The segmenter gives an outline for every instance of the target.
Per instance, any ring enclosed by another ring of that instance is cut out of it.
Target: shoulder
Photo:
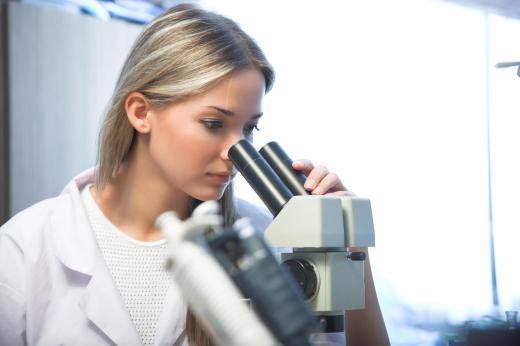
[[[38,229],[42,229],[44,225],[48,220],[57,203],[58,197],[47,199],[19,212],[3,225],[0,229],[0,241],[5,241],[6,238],[17,243],[23,244],[28,232],[33,233]]]
[[[248,217],[253,225],[256,231],[262,234],[272,221],[272,214],[265,208],[243,199],[237,198],[236,201],[237,218]]]
[[[78,206],[79,195],[79,191],[82,187],[93,179],[93,170],[89,169],[72,179],[58,196],[44,200],[29,207],[21,211],[15,215],[0,228],[0,240],[6,238],[22,241],[24,237],[30,236],[31,238],[35,237],[35,233],[38,229],[42,230],[46,224],[50,221],[51,217],[56,214],[61,215],[67,215],[73,213]]]
[[[49,199],[36,204],[20,212],[12,218],[0,228],[0,301],[3,309],[7,306],[14,311],[25,304],[26,279],[25,278],[27,261],[31,258],[37,257],[41,250],[43,242],[43,236],[45,225],[55,204],[55,199]]]

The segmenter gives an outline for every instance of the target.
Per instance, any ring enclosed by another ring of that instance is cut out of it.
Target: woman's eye
[[[200,121],[207,127],[207,128],[212,130],[214,129],[218,129],[223,127],[223,121],[219,120],[211,119],[204,119]]]
[[[246,135],[250,135],[252,134],[254,130],[259,131],[261,130],[259,129],[257,124],[252,124],[248,126],[245,129],[245,131]]]

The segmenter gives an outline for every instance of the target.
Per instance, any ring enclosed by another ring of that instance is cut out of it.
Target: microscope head
[[[248,140],[241,140],[229,149],[229,157],[238,170],[263,201],[274,216],[274,220],[266,231],[265,236],[273,247],[309,248],[332,248],[369,247],[375,245],[374,230],[370,200],[365,198],[358,197],[318,196],[310,195],[303,187],[306,178],[302,173],[292,169],[292,161],[276,142],[270,142],[258,152]]]
[[[368,247],[375,246],[374,228],[370,200],[366,198],[356,197],[318,196],[308,195],[306,196],[295,196],[288,201],[266,230],[265,237],[273,247],[312,248],[340,248],[345,249],[351,247]]]

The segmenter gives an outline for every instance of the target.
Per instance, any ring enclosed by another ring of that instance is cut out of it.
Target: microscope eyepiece
[[[275,217],[282,208],[293,196],[291,192],[281,180],[265,160],[256,150],[248,140],[240,140],[229,149],[228,156],[237,169],[244,177],[249,184],[255,191]]]
[[[280,146],[277,142],[273,141],[263,146],[259,151],[262,156],[294,195],[309,195],[308,191],[303,187],[307,177],[302,173],[294,169],[292,166],[293,161],[291,159]]]

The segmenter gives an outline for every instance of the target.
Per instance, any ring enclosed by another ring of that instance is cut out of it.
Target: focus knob
[[[366,253],[364,252],[350,252],[347,254],[347,258],[353,261],[364,261],[366,258]]]

